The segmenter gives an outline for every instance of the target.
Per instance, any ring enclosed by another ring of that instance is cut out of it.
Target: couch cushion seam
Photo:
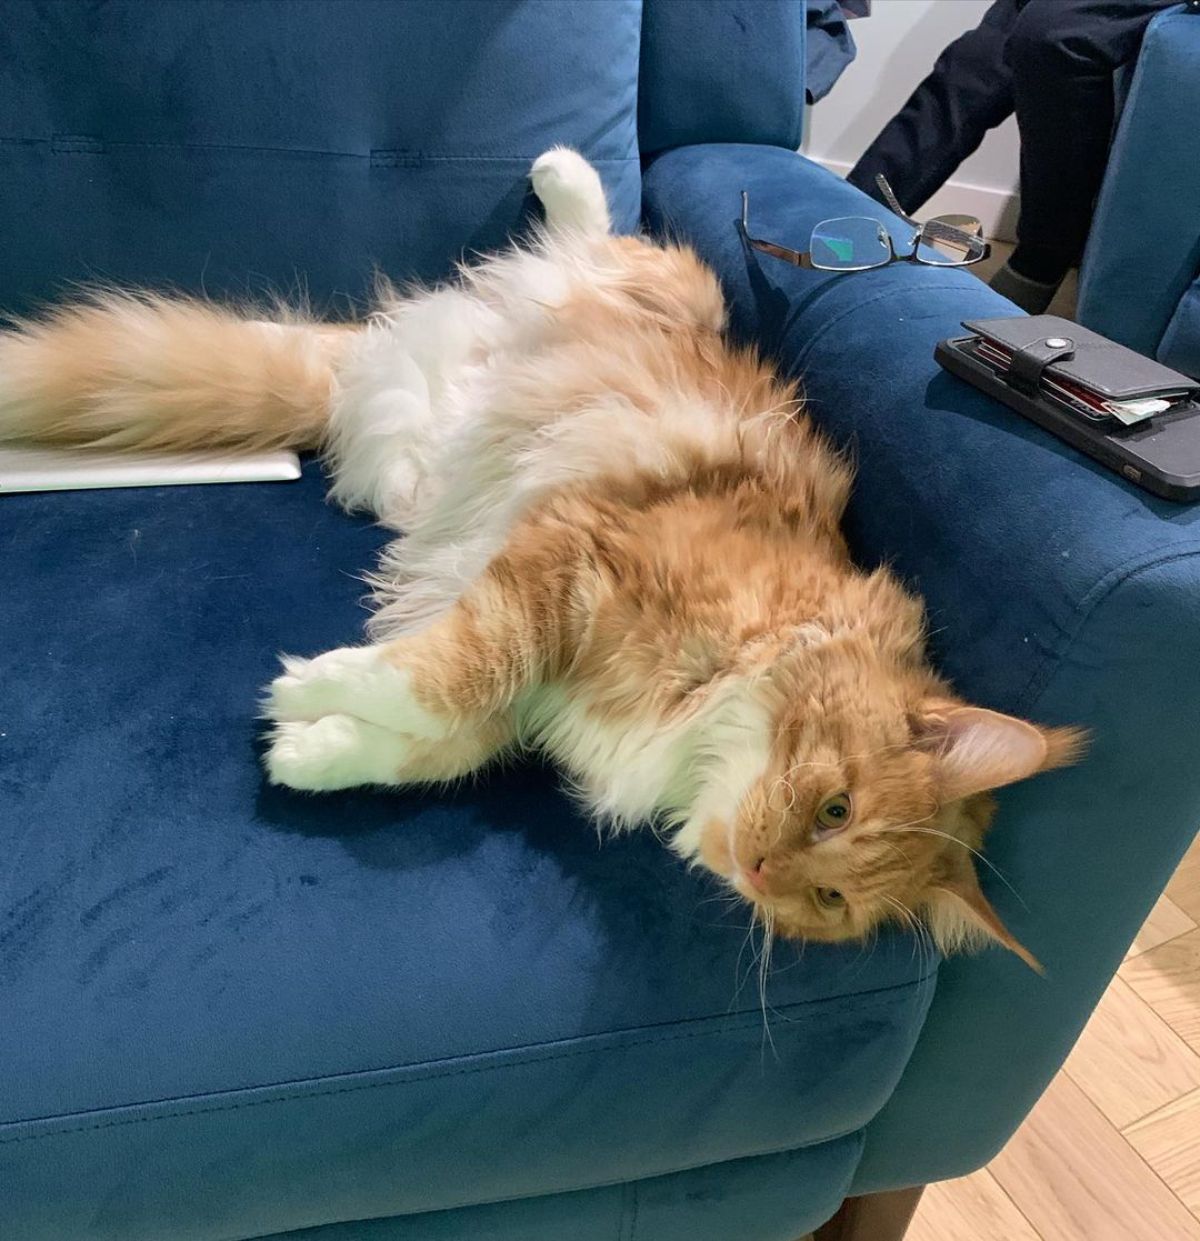
[[[508,154],[463,153],[450,155],[431,154],[417,148],[381,147],[371,148],[367,151],[345,151],[317,148],[210,142],[186,142],[150,141],[96,138],[98,146],[78,153],[102,153],[110,148],[131,149],[157,149],[191,151],[229,151],[253,154],[276,153],[280,154],[368,160],[380,154],[403,155],[417,160],[433,162],[480,161],[508,162],[519,161],[532,163],[538,156],[518,153]],[[0,145],[28,146],[33,145],[50,146],[57,140],[91,138],[95,135],[64,134],[50,137],[0,137]],[[588,161],[594,164],[640,162],[639,155],[604,157],[588,155]]]
[[[371,1223],[398,1218],[412,1218],[449,1211],[504,1205],[509,1203],[606,1189],[639,1183],[625,1177],[587,1183],[537,1194],[520,1193],[482,1200],[463,1200],[443,1206],[402,1213],[398,1215],[326,1222],[305,1227],[332,1227],[346,1224]],[[771,1146],[753,1149],[724,1159],[708,1159],[653,1173],[638,1180],[652,1180],[679,1175],[705,1168],[714,1167],[749,1159],[755,1159],[808,1151],[829,1144],[842,1141],[864,1132],[867,1125],[863,1124],[827,1135],[799,1145]],[[224,1241],[270,1241],[279,1233],[270,1233],[248,1238],[226,1239]]]
[[[427,1073],[381,1082],[370,1082],[329,1090],[297,1091],[266,1099],[256,1099],[216,1106],[199,1106],[150,1115],[142,1115],[69,1128],[57,1128],[44,1132],[0,1139],[0,1146],[147,1123],[199,1115],[218,1114],[309,1099],[323,1098],[416,1084],[586,1056],[598,1056],[633,1048],[728,1034],[731,1028],[723,1023],[718,1027],[622,1042],[614,1045],[577,1049],[455,1069],[438,1073]],[[869,1008],[883,996],[893,992],[919,987],[927,975],[901,984],[839,999],[853,1007]],[[744,1029],[761,1020],[761,1015],[756,1012],[745,1014],[733,1024],[733,1029]],[[7,1122],[11,1124],[53,1123],[66,1116]],[[780,1012],[806,1007],[811,1001],[785,1007]],[[265,1087],[246,1087],[235,1093],[241,1094]],[[126,1104],[119,1107],[146,1107],[154,1104]],[[506,1054],[502,1051],[482,1054],[492,1057]],[[419,1069],[419,1065],[401,1067]]]
[[[637,1241],[638,1223],[638,1217],[640,1205],[640,1196],[638,1192],[638,1184],[634,1182],[632,1190],[632,1207],[629,1237],[629,1241]]]

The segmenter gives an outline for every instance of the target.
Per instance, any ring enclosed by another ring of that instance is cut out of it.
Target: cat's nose
[[[746,876],[749,882],[759,891],[765,891],[767,880],[766,866],[767,868],[766,858],[760,857],[755,862],[753,866],[746,871]]]

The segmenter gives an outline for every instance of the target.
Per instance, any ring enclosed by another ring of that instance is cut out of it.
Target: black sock
[[[1046,249],[1019,242],[1008,260],[1009,268],[1026,279],[1040,284],[1055,285],[1060,284],[1071,264],[1064,260],[1060,252],[1053,252]]]

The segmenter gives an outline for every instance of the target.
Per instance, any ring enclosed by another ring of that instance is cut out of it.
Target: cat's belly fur
[[[651,413],[601,385],[583,396],[573,388],[567,413],[553,391],[555,350],[579,344],[563,338],[555,323],[555,308],[569,293],[567,278],[551,258],[524,253],[495,263],[481,293],[452,288],[420,295],[374,321],[338,374],[329,450],[334,472],[333,497],[350,509],[366,509],[407,536],[388,547],[373,581],[381,607],[371,624],[372,637],[387,639],[418,628],[453,604],[503,546],[515,522],[554,490],[610,474],[645,471],[660,479],[692,469],[699,453],[725,451],[737,434],[733,415],[667,390]],[[618,365],[635,367],[638,361],[622,355]]]

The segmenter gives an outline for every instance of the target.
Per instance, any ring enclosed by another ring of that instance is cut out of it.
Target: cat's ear
[[[936,757],[939,794],[944,803],[1020,781],[1040,771],[1070,763],[1078,757],[1087,739],[1081,731],[1070,728],[1044,729],[1021,719],[988,709],[934,700],[910,718],[914,740],[920,747],[932,751]]]
[[[997,943],[1012,952],[1037,973],[1044,974],[1045,970],[1037,959],[1007,928],[981,889],[973,864],[965,851],[946,856],[944,872],[935,882],[925,902],[926,921],[938,947],[944,953],[979,947],[989,942]]]

